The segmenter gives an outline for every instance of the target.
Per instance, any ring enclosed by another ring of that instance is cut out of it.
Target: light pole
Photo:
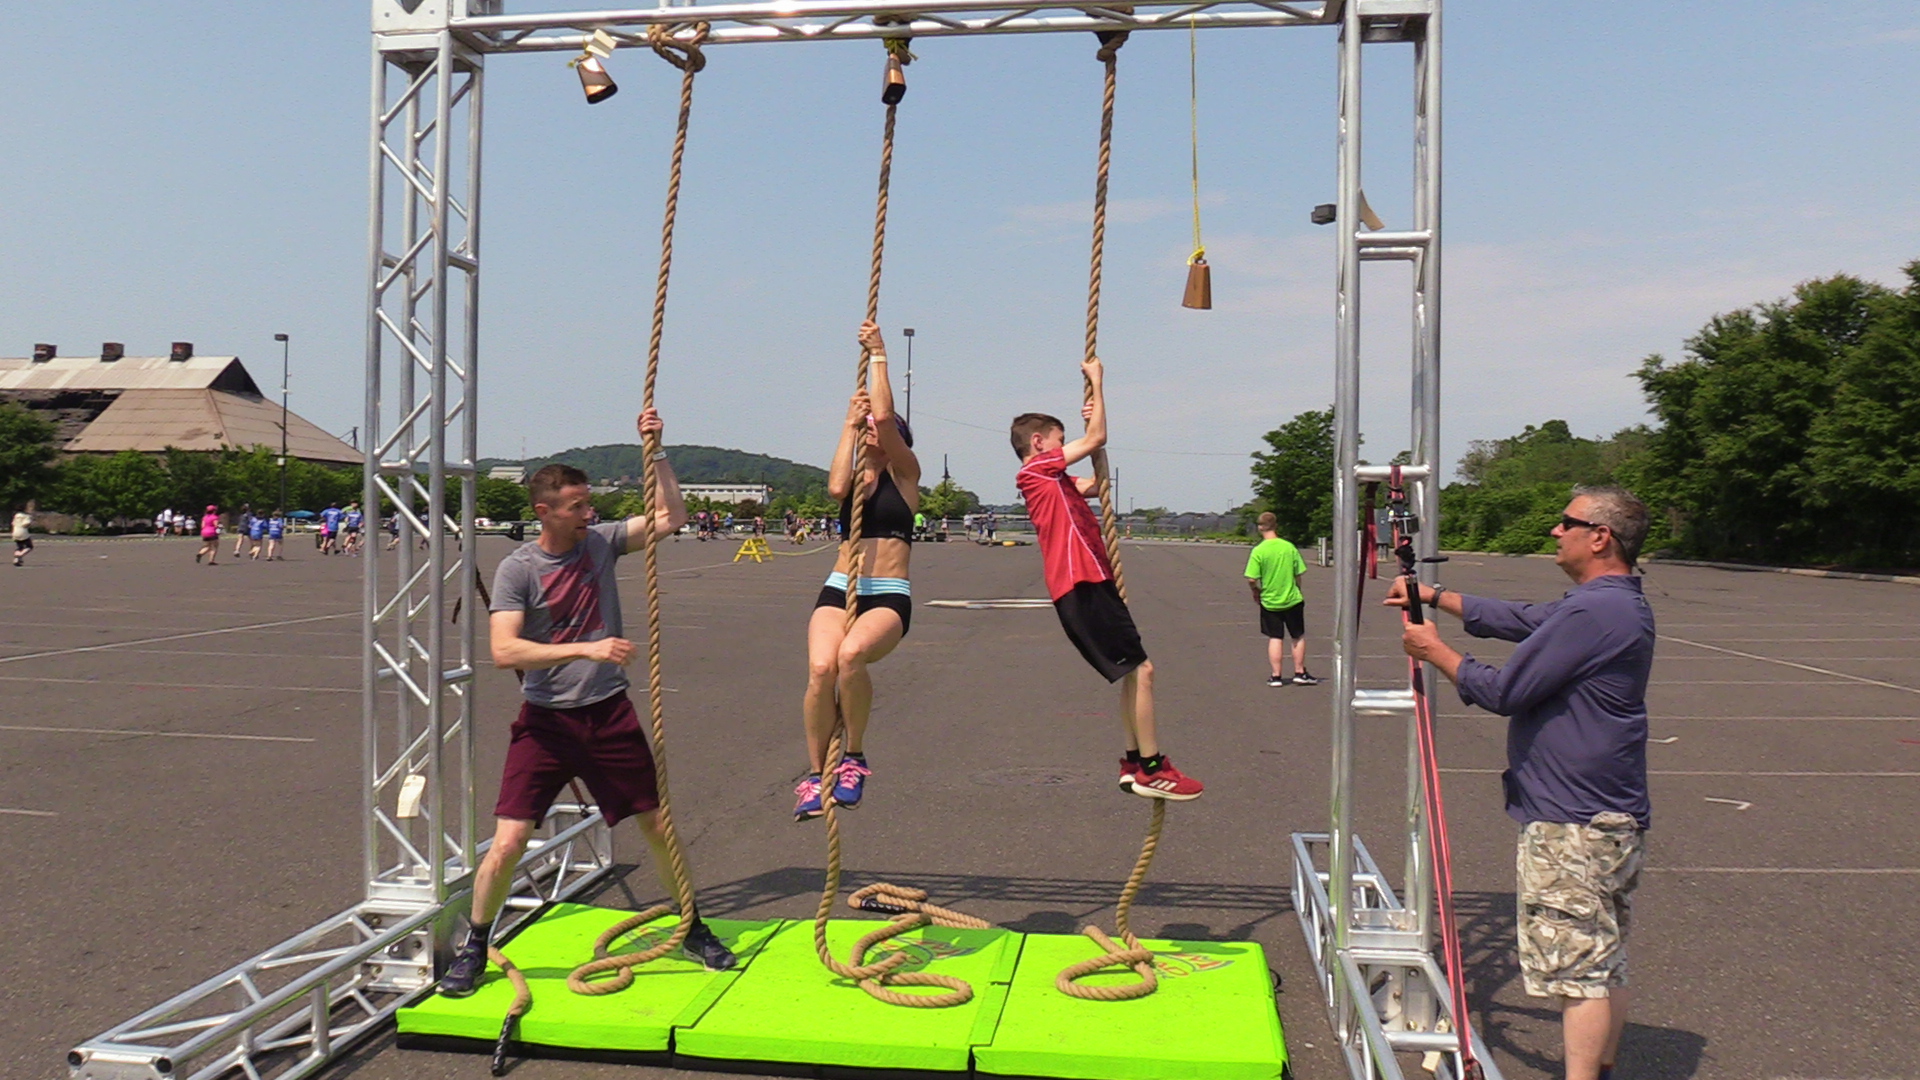
[[[282,415],[280,426],[282,433],[282,447],[279,459],[280,483],[279,512],[284,515],[287,498],[288,414],[289,355],[290,351],[289,335],[285,333],[275,333],[274,340],[283,344]]]
[[[914,328],[908,327],[902,331],[907,343],[906,403],[905,415],[909,428],[911,427],[912,379],[912,349],[915,332]]]

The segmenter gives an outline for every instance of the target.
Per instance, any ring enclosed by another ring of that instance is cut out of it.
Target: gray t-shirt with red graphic
[[[627,525],[621,521],[590,526],[584,539],[565,555],[551,555],[536,542],[525,543],[498,564],[492,596],[491,612],[520,611],[526,615],[521,637],[542,644],[585,642],[624,636],[615,567],[617,559],[626,552]],[[626,690],[630,685],[623,666],[583,659],[544,669],[527,671],[521,690],[530,703],[547,708],[576,708],[600,702]]]

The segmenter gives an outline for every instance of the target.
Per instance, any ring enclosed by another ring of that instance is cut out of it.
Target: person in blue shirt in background
[[[1456,685],[1461,701],[1510,718],[1504,786],[1507,813],[1523,825],[1517,851],[1519,959],[1526,993],[1560,1000],[1566,1080],[1611,1080],[1628,1002],[1627,953],[1632,894],[1639,880],[1650,813],[1646,760],[1648,721],[1645,698],[1656,641],[1654,618],[1634,571],[1649,523],[1646,505],[1620,487],[1578,487],[1551,534],[1556,539],[1556,563],[1575,584],[1560,600],[1534,604],[1459,595],[1438,586],[1420,586],[1422,602],[1460,618],[1468,634],[1519,643],[1504,667],[1496,668],[1444,644],[1433,621],[1404,627],[1403,651],[1435,666]],[[1396,579],[1387,603],[1405,606],[1405,580]]]
[[[268,562],[283,558],[280,553],[281,545],[285,530],[285,519],[282,511],[276,510],[266,523],[266,558]]]
[[[350,503],[343,516],[342,550],[357,557],[360,549],[362,528],[364,521],[364,516],[357,503]]]
[[[248,554],[249,559],[256,560],[260,558],[267,521],[263,516],[249,514],[246,521],[245,534],[251,542],[251,547]]]
[[[335,540],[343,513],[336,503],[331,503],[326,510],[321,511],[321,537],[320,550],[322,554],[336,553]]]

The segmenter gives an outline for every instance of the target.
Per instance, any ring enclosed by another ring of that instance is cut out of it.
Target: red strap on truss
[[[1458,1043],[1458,1055],[1464,1080],[1480,1080],[1485,1074],[1473,1054],[1462,945],[1454,909],[1450,838],[1444,804],[1432,707],[1421,664],[1409,656],[1409,680],[1414,702],[1418,749],[1423,781],[1422,785],[1432,861],[1436,912],[1440,927],[1443,969],[1449,986],[1449,1009]],[[1393,549],[1400,554],[1409,603],[1403,610],[1403,626],[1418,620],[1420,597],[1410,538],[1401,535],[1397,517],[1393,526]],[[1405,502],[1400,467],[1393,467],[1389,484],[1389,503]],[[1369,534],[1374,529],[1369,513]]]

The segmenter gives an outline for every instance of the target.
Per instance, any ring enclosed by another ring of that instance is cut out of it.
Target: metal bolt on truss
[[[1439,0],[1136,0],[1124,5],[996,0],[781,0],[509,15],[502,0],[373,0],[364,506],[399,516],[400,541],[390,553],[371,540],[363,559],[363,899],[352,907],[80,1045],[69,1053],[71,1075],[92,1080],[211,1080],[231,1074],[285,1080],[311,1075],[430,988],[485,844],[477,831],[473,745],[478,621],[473,525],[478,422],[481,145],[485,57],[492,54],[579,50],[597,30],[635,47],[653,24],[711,23],[707,45],[1118,30],[1339,27],[1341,64],[1337,401],[1337,520],[1351,521],[1356,509],[1360,261],[1403,258],[1415,264],[1415,463],[1430,464],[1438,454]],[[1296,838],[1295,896],[1338,1032],[1357,1077],[1399,1078],[1394,1050],[1448,1048],[1448,1035],[1433,1028],[1448,996],[1427,947],[1427,880],[1416,786],[1409,797],[1409,896],[1404,908],[1349,828],[1358,548],[1351,531],[1336,531],[1335,556],[1343,587],[1334,658],[1336,759],[1332,833]],[[1416,219],[1411,231],[1359,232],[1359,55],[1361,42],[1413,42],[1416,56]],[[516,920],[587,889],[612,871],[611,835],[591,807],[558,805],[523,863],[504,920]],[[1381,971],[1400,988],[1393,1009],[1377,1006],[1368,989]],[[1430,522],[1437,507],[1436,488],[1422,476],[1416,498]]]

